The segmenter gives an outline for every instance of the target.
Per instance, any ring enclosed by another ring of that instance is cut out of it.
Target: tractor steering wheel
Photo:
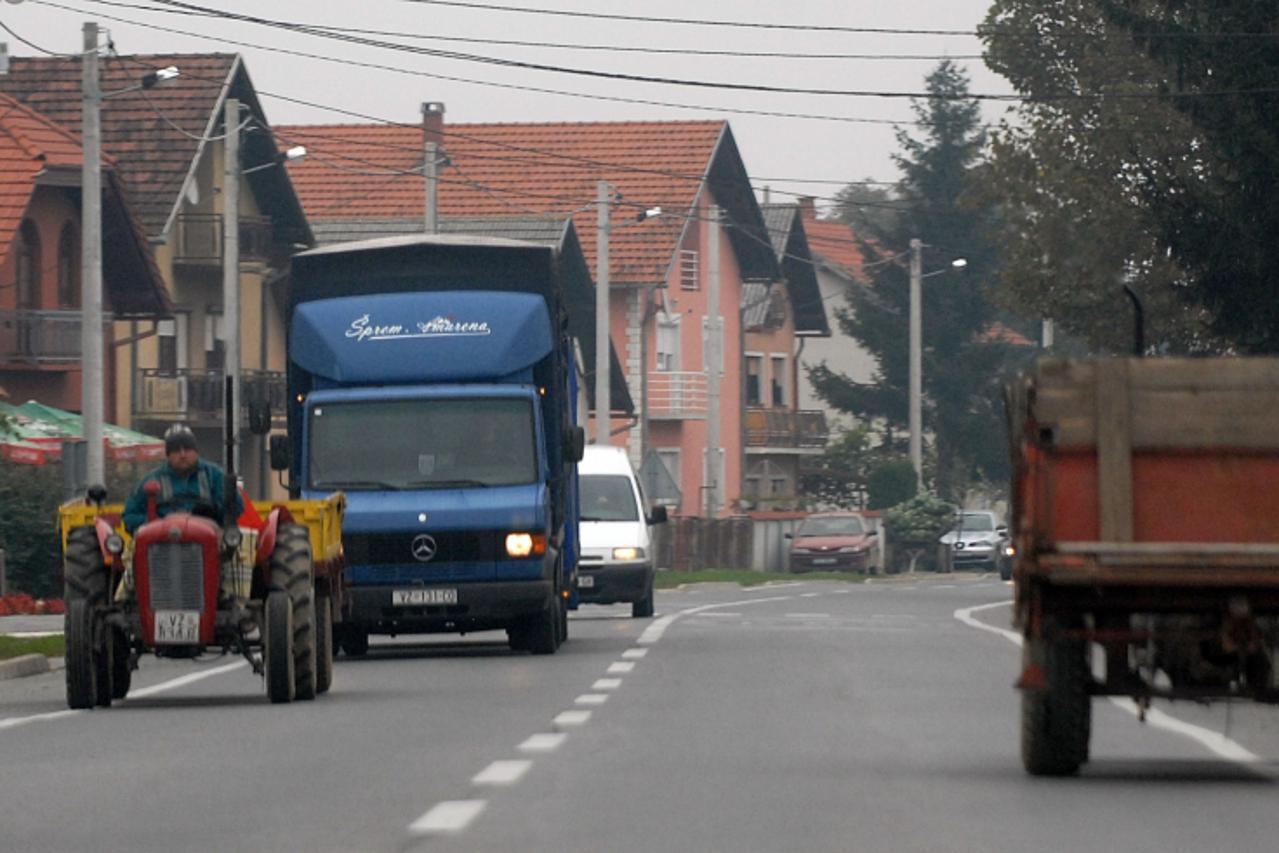
[[[221,508],[210,502],[202,499],[175,498],[170,500],[157,503],[157,511],[162,507],[168,507],[170,511],[183,512],[202,517],[221,523],[223,514]]]

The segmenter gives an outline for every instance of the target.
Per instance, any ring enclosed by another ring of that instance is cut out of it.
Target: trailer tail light
[[[522,558],[545,555],[546,547],[546,538],[543,533],[509,533],[505,539],[505,549],[508,556],[515,558]]]

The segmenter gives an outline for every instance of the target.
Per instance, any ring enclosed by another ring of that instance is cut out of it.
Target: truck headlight
[[[523,558],[533,556],[539,556],[545,553],[546,547],[546,539],[544,534],[522,532],[508,534],[505,539],[505,548],[508,556],[516,558]]]
[[[118,533],[111,533],[105,539],[104,544],[108,553],[114,556],[118,556],[124,551],[124,540]]]
[[[640,559],[644,558],[644,551],[642,548],[630,547],[622,547],[612,549],[612,558],[615,560],[626,561]]]

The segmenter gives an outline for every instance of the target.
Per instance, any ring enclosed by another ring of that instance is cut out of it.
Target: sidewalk
[[[13,635],[18,636],[34,634],[62,634],[64,617],[60,615],[11,615],[9,616],[0,616],[0,635]]]
[[[0,634],[18,637],[27,636],[37,636],[62,633],[64,616],[60,615],[13,615],[0,617]],[[63,668],[63,658],[51,659],[39,654],[31,654],[0,661],[0,682],[9,679],[42,674]]]

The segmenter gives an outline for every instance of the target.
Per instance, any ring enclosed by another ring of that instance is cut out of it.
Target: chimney
[[[442,147],[443,143],[443,122],[445,110],[445,105],[441,102],[423,102],[421,107],[422,115],[422,123],[424,134],[424,144],[433,142]]]
[[[10,67],[10,59],[8,51],[8,45],[4,42],[0,42],[0,75],[8,75]]]
[[[804,196],[797,199],[798,204],[804,218],[816,220],[817,216],[817,212],[815,206],[815,198],[811,196]]]

